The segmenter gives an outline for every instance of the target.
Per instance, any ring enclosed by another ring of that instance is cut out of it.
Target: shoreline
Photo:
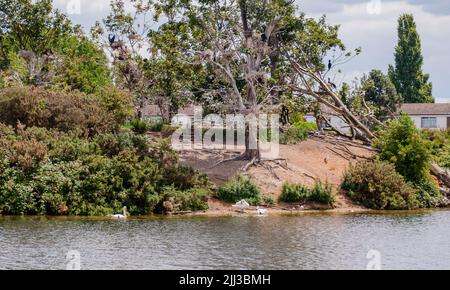
[[[254,209],[249,209],[242,212],[231,210],[227,211],[221,210],[196,211],[196,212],[172,214],[155,214],[131,216],[126,219],[113,219],[109,216],[79,216],[73,215],[69,216],[53,215],[0,215],[0,220],[5,219],[14,219],[59,220],[63,221],[80,220],[116,221],[118,222],[135,221],[174,219],[179,218],[223,218],[246,217],[259,217],[263,218],[278,217],[282,216],[287,217],[294,217],[318,215],[346,215],[359,214],[404,215],[430,213],[444,211],[450,211],[450,207],[443,208],[435,208],[408,210],[387,210],[357,209],[342,208],[325,210],[314,210],[310,209],[306,210],[297,210],[269,209],[266,215],[257,215]]]

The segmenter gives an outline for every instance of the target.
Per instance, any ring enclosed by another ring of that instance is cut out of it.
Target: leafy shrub
[[[341,187],[346,190],[351,199],[369,208],[378,209],[408,209],[417,208],[419,205],[414,188],[406,182],[404,178],[396,171],[394,165],[383,161],[363,161],[350,166],[346,171],[344,175],[344,180]]]
[[[149,129],[149,125],[145,122],[138,119],[133,119],[131,122],[132,129],[135,133],[142,134],[146,133]]]
[[[429,141],[428,145],[433,159],[436,163],[442,167],[450,169],[450,128],[446,130],[422,130],[421,132],[424,138]]]
[[[316,181],[312,190],[301,184],[284,183],[282,189],[281,196],[280,194],[279,200],[285,202],[315,202],[323,204],[327,204],[332,205],[335,200],[332,187],[328,182],[324,183],[320,181]]]
[[[0,122],[14,126],[19,122],[29,127],[35,126],[49,128],[54,128],[66,132],[76,129],[80,130],[85,136],[92,136],[99,133],[110,132],[116,129],[120,125],[115,122],[113,114],[103,107],[95,98],[96,97],[74,92],[52,91],[39,88],[21,87],[11,87],[0,90]]]
[[[160,195],[164,188],[170,185],[176,190],[183,193],[177,198],[183,203],[179,210],[200,210],[205,208],[205,198],[211,191],[207,177],[192,169],[178,166],[176,155],[167,142],[156,143],[149,146],[144,137],[131,133],[109,134],[101,134],[89,139],[82,137],[79,132],[64,133],[40,128],[19,128],[15,130],[0,123],[0,214],[44,214],[103,215],[119,212],[123,206],[127,206],[131,214],[147,214],[157,210],[158,206],[165,197]]]
[[[429,179],[429,172],[431,156],[425,141],[421,136],[420,132],[415,126],[412,120],[406,115],[402,115],[400,118],[389,121],[386,127],[379,132],[379,137],[375,140],[374,144],[376,148],[380,149],[380,153],[377,157],[381,160],[387,161],[394,164],[396,171],[402,175],[408,181],[413,182],[417,182]]]
[[[159,202],[156,207],[156,211],[160,213],[172,212],[204,210],[208,209],[207,198],[208,200],[209,191],[202,189],[195,188],[185,191],[180,190],[173,186],[169,186],[164,188],[163,188]]]
[[[149,131],[156,132],[161,132],[161,131],[163,127],[164,123],[160,121],[155,121],[157,122],[151,122],[149,125]]]
[[[413,185],[416,191],[416,197],[419,203],[421,208],[430,208],[444,206],[448,205],[445,199],[437,187],[430,181],[425,180],[423,181],[417,182]]]
[[[310,190],[310,194],[309,195],[308,200],[311,201],[324,204],[328,204],[330,205],[334,203],[335,201],[335,195],[334,197],[332,186],[328,182],[322,183],[320,180],[315,182],[314,187]]]
[[[308,134],[312,132],[317,131],[317,124],[313,122],[307,122],[303,120],[303,115],[299,113],[296,117],[292,119],[291,125],[289,126],[287,130],[280,135],[280,143],[285,144],[297,143],[297,142],[305,140],[308,136]]]
[[[303,185],[299,184],[294,184],[286,182],[285,182],[282,187],[282,191],[280,196],[279,197],[279,201],[286,202],[306,202],[308,199],[309,193],[309,189]]]
[[[238,176],[224,184],[223,186],[218,189],[217,197],[222,200],[227,202],[234,203],[244,199],[250,204],[255,205],[261,203],[261,198],[260,191],[256,184],[251,180],[247,177],[239,175]]]
[[[274,205],[275,203],[275,199],[274,201],[273,197],[264,195],[262,198],[264,204],[267,205]]]

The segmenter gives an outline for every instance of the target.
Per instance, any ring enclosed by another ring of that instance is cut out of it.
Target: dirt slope
[[[311,187],[314,183],[315,179],[326,180],[332,184],[338,193],[344,171],[351,162],[371,157],[375,151],[359,143],[353,142],[336,137],[324,136],[312,136],[306,141],[293,145],[280,145],[280,157],[286,161],[272,162],[266,162],[264,166],[252,166],[245,174],[250,176],[256,181],[264,195],[272,196],[277,201],[284,181],[301,183]],[[231,178],[245,165],[247,161],[232,161],[215,166],[213,165],[223,159],[235,156],[240,152],[228,152],[208,150],[180,151],[180,162],[189,165],[208,174],[212,182],[219,186]],[[345,196],[338,194],[337,208],[356,208]],[[228,206],[218,201],[212,201],[211,206],[218,209]],[[282,204],[277,207],[287,207]]]

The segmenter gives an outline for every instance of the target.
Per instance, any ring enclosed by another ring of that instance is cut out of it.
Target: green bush
[[[156,132],[161,132],[161,131],[163,127],[164,123],[160,121],[155,121],[157,122],[153,122],[149,123],[149,128],[148,126],[149,131]]]
[[[405,181],[405,180],[400,174],[396,172],[394,165],[381,161],[363,161],[350,166],[345,172],[342,187],[346,191],[352,200],[369,208],[376,209],[412,209],[420,206],[419,202],[416,197],[415,189]]]
[[[86,136],[92,136],[99,133],[111,132],[117,129],[121,124],[117,123],[113,114],[99,102],[95,96],[74,92],[56,91],[46,90],[41,88],[19,87],[11,87],[0,90],[0,122],[14,126],[19,122],[29,127],[38,126],[36,127],[54,128],[66,132],[77,129]]]
[[[149,125],[145,122],[138,119],[134,119],[130,121],[132,122],[131,123],[132,129],[135,133],[142,134],[146,133],[149,129]]]
[[[222,200],[227,202],[234,203],[239,201],[243,199],[247,201],[249,204],[256,205],[261,202],[261,198],[260,191],[257,185],[251,180],[247,177],[239,175],[238,176],[224,184],[223,186],[218,189],[217,197]]]
[[[180,199],[182,203],[181,210],[201,210],[205,208],[205,198],[212,191],[207,177],[190,168],[178,166],[176,155],[167,142],[154,143],[150,147],[146,142],[145,137],[131,133],[101,134],[91,138],[85,138],[78,132],[65,133],[41,128],[19,128],[15,130],[0,123],[0,214],[42,214],[75,215],[103,215],[119,212],[123,206],[127,206],[131,215],[153,213],[164,198],[161,194],[164,188],[170,185],[176,190],[182,192]]]
[[[433,161],[442,167],[450,169],[450,128],[446,130],[422,130],[421,132],[424,138],[428,141],[429,149],[431,153]]]
[[[420,132],[415,126],[412,120],[407,115],[403,115],[396,119],[392,120],[388,122],[386,128],[380,130],[378,136],[373,145],[380,150],[379,159],[385,161],[392,163],[395,167],[396,171],[402,175],[406,180],[414,183],[429,179],[429,172],[431,156],[429,150],[425,141],[422,137]]]
[[[299,142],[307,139],[309,133],[317,131],[317,124],[312,122],[307,122],[303,120],[303,115],[299,113],[296,117],[291,120],[291,123],[287,130],[280,135],[280,144],[290,144]]]
[[[309,197],[309,201],[311,201],[323,204],[327,204],[332,205],[335,201],[335,195],[334,197],[332,186],[327,182],[324,183],[319,180],[315,182],[314,187],[311,189]]]
[[[301,184],[294,184],[286,182],[285,182],[282,187],[282,191],[280,196],[279,197],[279,201],[286,202],[305,202],[308,200],[309,194],[310,193],[308,188]]]
[[[155,210],[160,213],[188,211],[207,210],[208,206],[207,200],[210,193],[208,190],[203,189],[195,188],[185,191],[178,189],[172,185],[173,186],[168,186],[163,189],[160,195],[161,197],[158,204],[156,206]]]
[[[324,183],[320,181],[316,181],[312,190],[301,184],[284,183],[283,185],[281,194],[278,201],[287,202],[314,202],[331,205],[335,202],[335,198],[332,187],[328,182]]]

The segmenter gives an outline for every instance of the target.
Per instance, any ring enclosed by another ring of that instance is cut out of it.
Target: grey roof
[[[450,115],[450,103],[404,103],[406,104],[402,104],[398,110],[398,112],[403,112],[410,115]]]
[[[143,116],[150,117],[158,117],[162,116],[159,106],[158,106],[154,104],[146,104],[143,109]],[[189,116],[193,116],[194,114],[194,105],[190,104],[189,104],[184,107],[183,107],[178,110],[178,114],[184,114]]]

